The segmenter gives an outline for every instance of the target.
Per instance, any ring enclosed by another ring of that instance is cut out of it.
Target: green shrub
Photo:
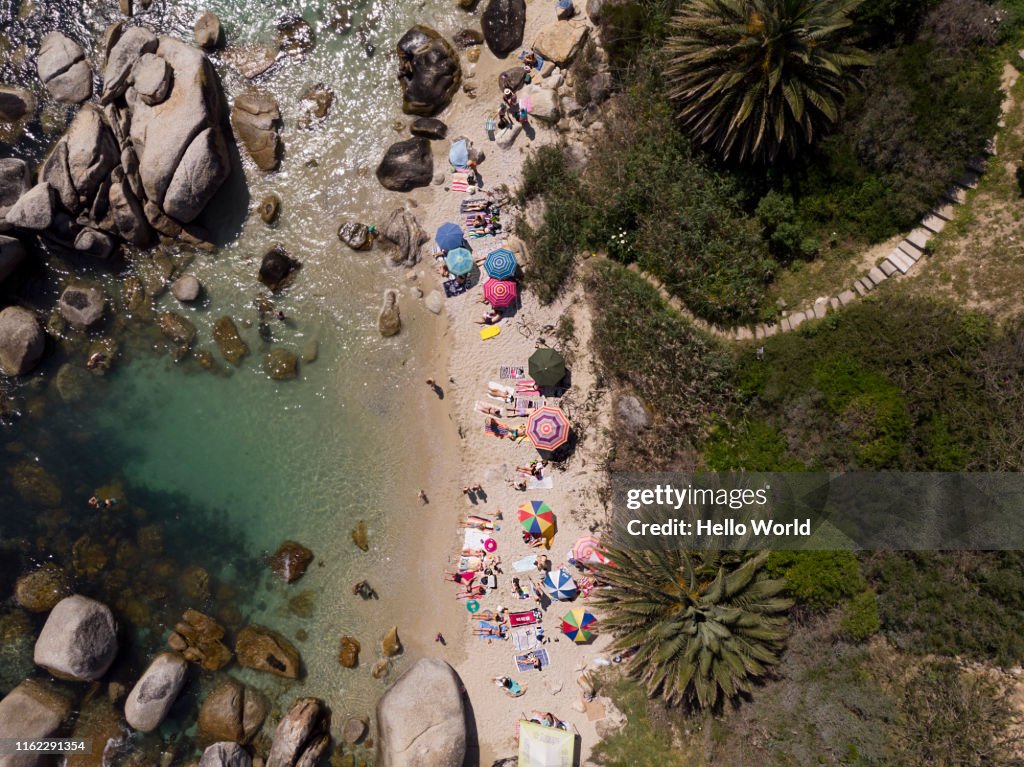
[[[855,595],[844,607],[840,623],[840,633],[845,637],[853,641],[861,642],[876,634],[881,627],[878,609],[877,597],[873,591],[867,589]]]
[[[521,203],[536,196],[559,190],[563,187],[575,184],[575,177],[568,169],[562,145],[553,144],[542,146],[528,156],[523,165],[519,195]]]
[[[831,608],[856,594],[864,588],[859,562],[853,553],[845,551],[773,551],[768,559],[768,571],[774,577],[784,577],[788,585],[788,591],[803,605],[813,610],[823,610]]]

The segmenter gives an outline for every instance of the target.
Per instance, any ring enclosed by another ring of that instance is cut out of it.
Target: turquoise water
[[[422,356],[441,323],[405,295],[405,272],[386,265],[380,253],[352,254],[336,237],[337,226],[348,217],[372,223],[390,208],[372,172],[401,117],[391,46],[409,25],[425,20],[449,34],[465,23],[465,14],[448,2],[284,3],[167,3],[157,0],[137,20],[190,39],[192,22],[203,7],[219,13],[231,43],[270,41],[279,16],[300,13],[317,31],[317,45],[303,57],[282,60],[256,84],[276,95],[284,115],[285,158],[280,172],[263,175],[245,159],[250,208],[268,191],[283,199],[281,220],[271,229],[252,214],[244,223],[221,221],[227,243],[215,254],[195,253],[189,268],[206,286],[207,299],[197,307],[183,307],[165,293],[155,307],[185,314],[199,329],[194,349],[214,351],[215,371],[202,370],[193,359],[174,364],[150,321],[121,314],[92,335],[119,337],[123,355],[106,377],[83,376],[84,398],[65,403],[58,392],[56,372],[66,362],[80,375],[85,354],[79,338],[53,351],[41,372],[6,390],[9,418],[0,433],[6,469],[0,479],[0,540],[6,548],[0,566],[0,583],[9,594],[15,576],[50,558],[72,573],[76,589],[110,602],[130,634],[117,674],[130,680],[187,606],[209,611],[232,630],[249,622],[263,623],[292,639],[302,655],[308,676],[300,685],[231,667],[231,671],[284,702],[301,693],[322,696],[339,712],[367,713],[383,686],[369,675],[378,638],[393,621],[387,604],[402,588],[393,570],[398,521],[412,498],[409,454],[428,426],[416,419],[424,374]],[[22,51],[33,50],[44,32],[57,27],[81,41],[95,40],[116,14],[116,4],[43,2],[0,6],[0,26],[8,31],[0,80],[34,82]],[[299,381],[271,382],[261,365],[269,345],[260,337],[253,299],[262,289],[255,279],[262,253],[276,243],[304,263],[294,283],[274,300],[290,319],[270,324],[274,343],[300,353],[316,345],[316,361],[301,364]],[[146,271],[143,259],[135,265],[104,270],[56,262],[28,278],[36,305],[47,306],[68,272],[102,281],[113,296],[127,274]],[[287,537],[311,547],[318,558],[302,581],[287,587],[269,575],[263,558]],[[211,325],[225,313],[234,317],[252,352],[237,369],[221,363],[212,341]],[[299,129],[302,90],[319,82],[335,91],[330,116],[309,130]],[[381,294],[385,287],[403,288],[403,334],[382,340],[375,328]],[[37,159],[60,132],[47,132],[43,121],[15,148],[0,145],[0,152]],[[30,669],[22,644],[8,643],[0,695]],[[338,638],[353,633],[363,642],[362,666],[353,672],[337,664]],[[84,500],[109,483],[122,501],[112,511],[95,512]],[[350,594],[351,583],[365,577],[381,592],[381,603],[364,604]],[[176,711],[168,730],[189,729],[195,712],[195,689]],[[346,35],[333,32],[327,21],[343,5],[351,12],[354,29]],[[349,535],[359,519],[370,529],[371,551],[358,552]],[[217,62],[228,95],[247,87],[240,76]],[[289,599],[313,590],[312,614],[299,615]],[[160,528],[164,546],[155,554],[141,544],[152,527]],[[198,566],[210,577],[205,593],[184,575]],[[49,493],[25,488],[26,475],[40,481]],[[377,47],[368,59],[365,44]]]

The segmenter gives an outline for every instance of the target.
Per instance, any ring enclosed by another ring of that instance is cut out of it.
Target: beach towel
[[[462,169],[454,171],[450,188],[451,191],[464,193],[468,191],[469,183],[469,173]]]
[[[515,390],[511,387],[505,385],[494,381],[488,381],[488,389],[500,390],[506,392],[506,396],[504,399],[489,393],[487,397],[503,402],[508,402],[515,394]]]
[[[534,51],[534,55],[536,59],[535,69],[539,71],[543,68],[544,61],[543,57],[538,53]],[[527,54],[527,50],[522,50],[518,57],[521,62]]]
[[[529,611],[510,613],[508,619],[509,625],[514,628],[527,625],[531,625],[537,623],[538,619],[536,611],[532,610]]]
[[[521,112],[525,111],[527,114],[532,113],[532,102],[530,98],[525,96],[519,99],[519,103],[521,108]]]
[[[458,568],[461,571],[479,571],[483,569],[483,560],[479,557],[460,556]]]
[[[534,669],[533,661],[534,657],[539,658],[541,662],[541,671],[550,665],[550,659],[545,649],[537,649],[530,652],[520,655],[515,656],[516,665],[518,670],[522,672]]]
[[[482,415],[494,417],[496,415],[492,412],[489,412],[488,408],[497,407],[480,401],[476,401],[474,405],[474,411]]]
[[[463,548],[468,549],[484,549],[484,541],[492,537],[492,533],[488,531],[484,531],[473,529],[466,529],[464,532],[464,543]]]
[[[454,279],[443,282],[443,286],[446,297],[452,298],[465,293],[468,289],[466,281],[460,282]]]
[[[518,380],[525,377],[525,371],[523,367],[515,366],[501,366],[499,369],[499,378],[506,380]]]
[[[501,626],[498,624],[494,624],[483,621],[479,621],[478,625],[478,629],[488,630],[488,629],[501,631]],[[495,639],[504,640],[508,636],[496,635],[476,634],[474,635],[481,639]]]
[[[512,563],[513,569],[517,572],[527,572],[535,569],[536,555],[531,554]]]
[[[528,626],[514,629],[510,633],[514,648],[517,653],[525,653],[540,647],[540,641],[537,635],[537,626]]]
[[[487,340],[495,337],[500,334],[501,329],[500,326],[494,325],[480,329],[480,336],[481,340]]]
[[[544,406],[545,402],[544,398],[537,396],[519,396],[517,395],[514,401],[514,405],[517,410],[533,410]]]
[[[530,475],[521,475],[526,477],[527,489],[528,490],[553,489],[553,478],[549,476],[539,479]]]
[[[498,422],[493,426],[486,422],[483,427],[484,434],[499,438],[504,438],[508,436],[510,432],[508,427],[500,422]]]

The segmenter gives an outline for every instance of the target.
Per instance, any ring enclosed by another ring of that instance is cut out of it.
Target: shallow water
[[[110,600],[129,633],[119,674],[129,680],[187,605],[208,611],[228,624],[264,623],[292,639],[302,654],[308,677],[300,684],[231,669],[284,703],[299,694],[319,695],[335,707],[338,727],[345,713],[367,713],[383,687],[369,676],[379,637],[392,621],[385,606],[402,585],[392,557],[399,497],[413,498],[404,480],[410,416],[405,387],[429,333],[431,316],[409,323],[398,339],[381,339],[375,329],[381,291],[405,280],[377,254],[354,254],[337,241],[336,226],[348,217],[372,223],[388,209],[372,171],[401,117],[391,47],[408,25],[425,20],[448,34],[465,24],[465,14],[444,1],[349,3],[354,29],[346,35],[332,31],[329,20],[341,3],[219,0],[206,4],[156,2],[136,20],[191,40],[191,23],[203,7],[219,14],[231,43],[271,41],[278,17],[300,13],[317,31],[317,44],[306,56],[284,58],[256,84],[276,95],[284,115],[285,157],[280,172],[263,175],[245,159],[249,207],[271,190],[283,199],[279,225],[227,215],[219,223],[226,243],[217,254],[197,253],[189,268],[205,285],[208,298],[197,307],[183,308],[167,293],[156,304],[188,316],[199,329],[194,348],[214,350],[210,326],[223,314],[234,316],[252,352],[236,370],[217,362],[220,374],[200,369],[194,362],[173,363],[156,333],[111,321],[94,335],[119,335],[124,356],[106,377],[84,377],[86,398],[66,404],[56,393],[55,372],[65,360],[80,369],[83,351],[54,351],[43,371],[8,392],[17,416],[0,431],[6,471],[0,482],[0,534],[7,546],[0,577],[5,588],[32,563],[49,558],[76,573],[76,589]],[[58,27],[81,42],[95,41],[117,13],[117,3],[43,2],[0,5],[2,80],[34,84],[30,52],[45,32]],[[293,284],[274,300],[290,319],[272,324],[273,343],[299,351],[316,341],[317,360],[300,366],[300,381],[269,381],[261,366],[268,344],[260,339],[253,299],[261,290],[255,278],[262,252],[278,242],[304,264]],[[318,558],[304,579],[288,587],[270,576],[262,559],[288,537],[310,546]],[[0,152],[37,160],[62,130],[64,114],[51,107],[18,147],[0,146]],[[335,102],[327,118],[307,131],[297,127],[303,90],[317,82],[335,90]],[[56,264],[30,278],[41,306],[54,296],[65,273],[91,274],[80,266]],[[354,633],[364,645],[360,669],[347,672],[336,662],[340,634]],[[41,466],[60,490],[59,501],[25,490],[26,466]],[[23,649],[11,642],[3,652],[11,660],[0,679],[1,695],[27,671]],[[95,512],[84,500],[109,482],[122,502],[111,511]],[[350,595],[350,584],[367,576],[381,593],[381,610]],[[194,693],[178,706],[166,732],[189,727],[196,708]],[[229,98],[248,84],[219,60],[216,65]],[[353,546],[350,531],[359,519],[370,528],[371,550],[364,554]],[[163,550],[150,556],[140,541],[154,524],[162,532]],[[182,574],[192,565],[204,568],[210,579],[207,596]],[[312,615],[299,617],[288,599],[313,590]],[[101,274],[113,295],[131,265]],[[107,559],[97,570],[97,550]],[[368,59],[366,43],[377,47]]]

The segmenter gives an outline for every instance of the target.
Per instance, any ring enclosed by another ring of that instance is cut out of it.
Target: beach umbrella
[[[575,597],[578,592],[578,588],[575,582],[569,573],[565,569],[561,569],[548,573],[545,577],[544,582],[544,586],[553,599],[560,600],[569,600]]]
[[[523,528],[529,533],[547,537],[550,532],[554,530],[555,522],[554,513],[547,503],[540,501],[531,501],[520,506],[518,510],[518,518]]]
[[[560,409],[549,406],[543,406],[534,410],[529,417],[526,429],[527,436],[538,450],[545,451],[554,451],[568,441],[570,428],[569,420]]]
[[[483,286],[483,294],[485,299],[495,308],[505,308],[510,306],[515,302],[517,295],[517,286],[515,282],[506,280],[500,280],[492,278],[486,281]]]
[[[563,617],[561,627],[563,633],[576,643],[585,643],[591,641],[594,636],[594,628],[597,622],[596,618],[589,612],[581,608],[574,608]]]
[[[459,247],[449,251],[446,257],[446,263],[449,271],[455,275],[464,275],[468,274],[473,270],[474,262],[471,252],[465,248]]]
[[[571,551],[571,555],[573,559],[582,564],[598,563],[601,564],[609,564],[610,561],[600,548],[597,538],[593,536],[588,535],[580,537],[573,546]]]
[[[459,168],[466,167],[469,159],[468,155],[469,147],[466,139],[458,139],[451,144],[449,155],[449,160],[452,166]]]
[[[443,224],[439,227],[435,236],[435,240],[439,248],[446,251],[449,251],[462,246],[464,242],[464,236],[461,227],[457,224],[449,222]]]
[[[489,253],[486,259],[484,266],[489,276],[499,280],[509,279],[514,277],[518,265],[512,252],[505,248],[499,248]]]
[[[559,352],[549,347],[542,347],[533,353],[529,359],[528,368],[530,377],[540,386],[555,386],[566,376],[566,370],[564,358]]]

